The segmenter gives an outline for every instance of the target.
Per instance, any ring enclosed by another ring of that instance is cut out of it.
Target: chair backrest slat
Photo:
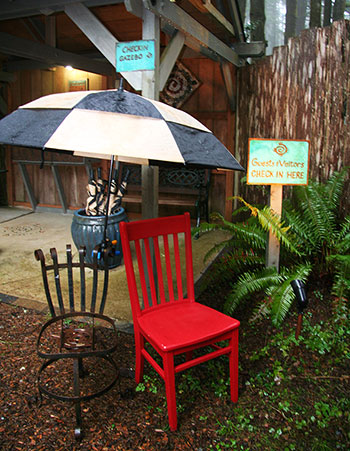
[[[68,282],[69,302],[70,312],[74,312],[75,308],[74,307],[74,297],[73,278],[73,274],[72,257],[72,253],[71,246],[67,245],[66,249],[67,261],[67,266]]]
[[[153,306],[157,304],[157,295],[155,282],[155,278],[154,269],[157,269],[153,267],[152,254],[154,255],[153,251],[152,253],[150,242],[148,238],[143,240],[144,246],[145,256],[146,262],[146,266],[148,275],[148,279],[150,288],[150,293],[151,299],[148,299],[148,303]]]
[[[165,304],[166,300],[165,296],[164,285],[163,274],[161,260],[161,254],[160,252],[158,236],[157,237],[153,237],[153,244],[155,257],[157,273],[157,278],[159,294],[159,298],[160,304]]]
[[[191,237],[191,233],[186,233],[185,236],[185,246],[186,260],[187,262],[191,262],[191,264],[186,267],[187,273],[186,271],[187,289],[187,297],[190,299],[195,299],[194,285],[193,264],[192,246]],[[187,219],[189,223],[189,218],[187,218]]]
[[[40,260],[41,266],[43,283],[44,287],[45,294],[47,299],[50,313],[52,317],[55,317],[56,315],[51,295],[50,288],[48,281],[47,268],[46,269],[45,259],[44,255],[41,249],[37,249],[34,253],[36,260]]]
[[[186,248],[191,246],[190,218],[188,212],[184,215],[130,222],[120,224],[124,259],[133,314],[138,316],[148,309],[153,309],[170,302],[185,301],[194,302],[192,253],[191,249],[183,251],[183,234],[185,238],[184,243]],[[131,244],[135,244],[136,260],[132,260]],[[184,287],[183,278],[186,278],[187,294],[184,293]],[[175,296],[175,282],[178,290]],[[139,304],[142,295],[143,305]],[[150,294],[151,299],[147,298]]]
[[[148,298],[146,279],[144,269],[142,254],[141,245],[139,240],[135,240],[135,247],[138,265],[139,273],[139,277],[141,286],[143,303],[145,308],[151,307],[150,306]],[[130,260],[132,265],[132,259],[130,255]],[[136,279],[134,284],[136,288]],[[138,301],[139,303],[139,299],[138,297]]]
[[[164,250],[167,279],[168,289],[169,301],[171,302],[175,300],[174,295],[173,278],[171,265],[170,254],[168,235],[163,235]]]
[[[183,300],[183,296],[182,275],[181,266],[180,255],[179,244],[178,240],[178,236],[177,234],[173,234],[174,247],[174,251],[175,267],[176,271],[177,291],[177,295],[178,293],[177,299],[179,300]]]
[[[86,252],[84,248],[80,248],[79,251],[79,258],[80,278],[81,298],[81,311],[86,311],[86,291],[85,272],[85,265],[84,260],[85,254]]]
[[[55,248],[50,249],[52,264],[47,264],[43,253],[41,249],[35,250],[35,257],[41,264],[42,278],[45,292],[51,316],[55,317],[59,314],[66,314],[66,309],[72,312],[85,312],[88,310],[92,313],[98,313],[103,314],[107,298],[109,278],[109,265],[108,256],[110,252],[110,248],[104,249],[102,259],[98,260],[100,251],[97,246],[93,252],[93,265],[84,262],[86,251],[84,247],[79,249],[79,262],[73,262],[72,246],[66,245],[66,263],[59,263],[57,252]],[[99,269],[103,263],[104,267],[103,270],[104,275],[102,287],[98,289]],[[92,281],[88,278],[85,272],[87,268],[92,269]],[[78,299],[77,288],[80,289],[80,307],[74,298]],[[56,293],[56,298],[52,296],[51,290],[55,285]],[[89,306],[86,299],[88,294],[92,296]],[[80,279],[77,273],[74,277],[74,271],[79,271]],[[66,296],[66,306],[64,301]],[[67,277],[67,285],[65,282]]]
[[[56,289],[57,298],[59,306],[60,311],[61,315],[65,313],[65,309],[63,300],[61,287],[60,280],[60,274],[59,269],[58,258],[57,253],[55,248],[51,248],[50,251],[51,256],[53,261],[54,277]]]

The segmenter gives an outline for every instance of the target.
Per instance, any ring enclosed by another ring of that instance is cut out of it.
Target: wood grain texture
[[[254,64],[240,69],[239,80],[240,86],[238,136],[239,162],[245,166],[247,160],[248,138],[299,139],[310,139],[311,156],[310,161],[310,178],[325,182],[333,172],[350,165],[350,104],[349,100],[350,88],[350,21],[339,21],[329,27],[304,30],[299,37],[291,38],[286,46],[275,48],[272,55]],[[267,195],[262,193],[261,187],[244,187],[242,194],[251,202],[267,202]],[[350,211],[350,200],[348,196],[344,200],[344,208]],[[289,194],[290,189],[284,189],[285,196]]]

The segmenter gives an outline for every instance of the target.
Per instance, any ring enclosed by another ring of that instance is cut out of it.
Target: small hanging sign
[[[116,71],[121,72],[145,70],[155,70],[155,40],[142,40],[140,41],[120,42],[116,44]]]
[[[287,140],[259,139],[251,138],[249,141],[248,160],[247,179],[247,184],[258,185],[308,185],[309,150],[310,141],[304,140]]]

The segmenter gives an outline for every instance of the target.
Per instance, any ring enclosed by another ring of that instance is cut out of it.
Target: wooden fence
[[[310,163],[310,177],[320,181],[326,180],[333,172],[350,165],[350,21],[340,21],[327,28],[315,28],[303,31],[300,37],[291,38],[286,46],[275,48],[273,54],[254,64],[242,68],[238,71],[239,97],[236,149],[239,161],[244,164],[247,160],[248,138],[299,139],[310,139],[311,154]],[[239,191],[251,202],[262,201],[261,188],[255,187],[240,186]],[[350,212],[350,196],[345,196],[344,207]],[[347,189],[348,194],[350,190],[348,182]]]

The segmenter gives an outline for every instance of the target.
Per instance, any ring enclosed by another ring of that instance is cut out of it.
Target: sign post
[[[281,216],[282,212],[283,185],[308,185],[309,153],[309,141],[305,140],[289,140],[259,139],[249,138],[247,180],[247,184],[256,185],[270,185],[270,207],[277,215]],[[279,264],[280,246],[276,236],[269,232],[266,260],[266,266],[273,266],[279,269]]]

